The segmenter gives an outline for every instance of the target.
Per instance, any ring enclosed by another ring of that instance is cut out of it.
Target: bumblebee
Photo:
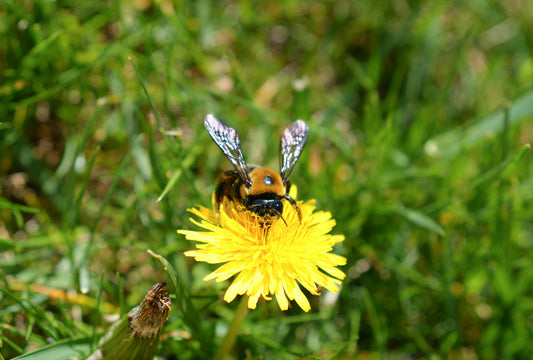
[[[264,167],[248,167],[241,151],[239,137],[236,130],[222,123],[209,113],[205,118],[204,123],[209,134],[234,167],[234,170],[226,171],[216,179],[215,204],[217,209],[225,197],[237,204],[241,204],[244,208],[262,218],[267,222],[279,216],[287,224],[282,216],[283,210],[283,199],[287,200],[296,210],[301,221],[301,213],[294,199],[288,195],[291,184],[288,179],[303,149],[308,137],[308,125],[302,120],[298,120],[284,130],[281,139],[281,169],[279,173],[275,170]]]

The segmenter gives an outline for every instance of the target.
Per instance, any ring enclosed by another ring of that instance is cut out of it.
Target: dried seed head
[[[153,338],[159,334],[168,316],[168,314],[171,308],[171,303],[165,282],[155,284],[142,301],[140,305],[130,311],[128,320],[130,329],[134,337],[139,338]]]

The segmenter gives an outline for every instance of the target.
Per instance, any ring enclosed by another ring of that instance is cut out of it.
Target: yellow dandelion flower
[[[300,285],[314,295],[319,295],[319,289],[324,288],[336,293],[345,275],[337,266],[345,265],[347,261],[344,257],[331,253],[333,245],[344,240],[344,236],[328,234],[336,224],[329,212],[319,211],[315,213],[315,201],[298,202],[302,217],[300,221],[297,211],[286,201],[282,215],[286,222],[279,218],[275,219],[268,225],[262,225],[261,218],[228,200],[224,199],[218,210],[218,214],[213,210],[200,206],[188,210],[199,218],[200,222],[190,219],[193,223],[206,230],[201,232],[181,230],[177,232],[185,235],[188,240],[199,241],[195,250],[185,252],[186,256],[194,257],[198,261],[223,265],[205,277],[204,281],[214,279],[219,283],[235,276],[223,299],[229,303],[239,295],[248,294],[248,308],[255,309],[260,296],[271,301],[271,295],[275,296],[281,310],[288,310],[289,300],[294,300],[306,312],[310,310],[310,303],[302,291]],[[292,185],[290,197],[296,198],[296,187]]]

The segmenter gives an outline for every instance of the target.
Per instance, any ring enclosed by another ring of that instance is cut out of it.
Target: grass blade
[[[458,155],[462,151],[472,147],[485,138],[489,136],[493,136],[504,130],[504,120],[506,113],[506,109],[500,109],[482,118],[478,121],[465,128],[461,127],[435,137],[427,141],[424,146],[425,153],[429,156],[435,158],[447,158]],[[517,125],[533,116],[533,90],[515,100],[508,108],[509,114],[509,126]]]
[[[420,211],[403,207],[399,207],[394,211],[398,214],[402,216],[414,224],[419,226],[424,229],[437,234],[440,236],[444,236],[445,232],[443,228],[435,221]]]
[[[53,344],[44,347],[33,352],[16,357],[15,360],[69,360],[75,358],[83,358],[90,350],[90,338],[80,338],[78,339],[71,339],[59,341]]]

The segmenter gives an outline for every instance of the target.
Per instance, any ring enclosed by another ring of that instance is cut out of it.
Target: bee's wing
[[[204,120],[205,127],[212,138],[225,155],[230,161],[242,179],[248,187],[251,186],[251,182],[244,158],[240,148],[240,143],[238,134],[236,130],[222,123],[212,115],[208,114]]]
[[[303,149],[308,137],[308,125],[302,120],[298,120],[284,130],[281,139],[281,151],[282,155],[281,176],[284,184],[286,184],[291,173]]]

